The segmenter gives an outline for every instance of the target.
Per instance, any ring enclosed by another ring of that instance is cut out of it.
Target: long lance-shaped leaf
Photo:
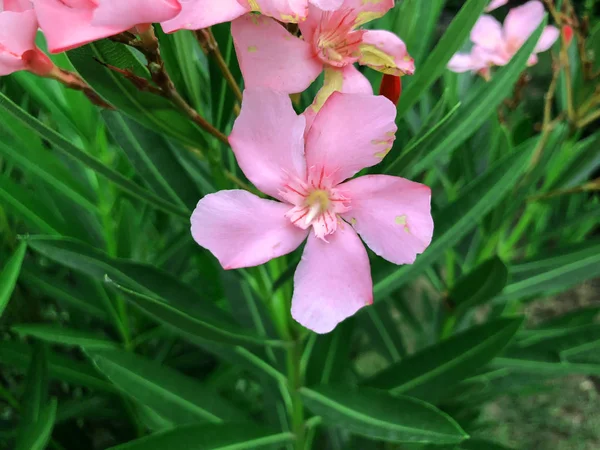
[[[37,119],[26,112],[17,105],[5,95],[0,92],[0,107],[17,119],[34,132],[50,142],[58,150],[83,164],[115,184],[125,193],[156,208],[179,217],[189,219],[189,212],[164,200],[155,194],[137,185],[121,174],[113,169],[107,166],[99,160],[72,144],[59,134],[45,125]]]
[[[11,297],[21,270],[22,264],[24,259],[27,246],[26,242],[22,242],[3,268],[0,272],[0,318]]]

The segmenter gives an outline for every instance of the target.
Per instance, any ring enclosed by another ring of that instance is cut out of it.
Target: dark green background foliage
[[[600,131],[596,121],[583,124],[568,116],[570,96],[576,110],[597,92],[598,79],[585,78],[575,43],[570,47],[570,78],[559,64],[555,95],[545,102],[561,43],[542,56],[537,67],[525,68],[541,27],[507,66],[494,71],[491,81],[446,71],[448,59],[465,44],[472,27],[488,1],[404,0],[372,27],[393,30],[405,40],[418,68],[414,77],[404,77],[396,144],[382,164],[369,171],[407,177],[431,185],[435,235],[431,245],[414,265],[397,267],[371,255],[375,302],[325,336],[312,334],[292,322],[289,311],[293,273],[300,251],[256,268],[227,272],[189,236],[189,217],[196,202],[205,194],[247,183],[228,148],[201,130],[167,100],[136,89],[127,78],[99,64],[98,60],[149,78],[143,57],[125,45],[105,40],[53,57],[58,65],[75,70],[116,109],[102,112],[79,93],[21,71],[0,81],[0,448],[23,450],[117,449],[121,450],[302,448],[329,449],[462,449],[549,448],[541,436],[571,394],[558,379],[568,376],[594,393],[600,378],[599,288],[591,284],[589,299],[564,308],[567,297],[552,297],[600,275],[599,199],[589,181],[597,179],[600,165]],[[208,121],[227,134],[235,118],[236,100],[211,59],[206,57],[189,31],[166,36],[157,29],[166,66],[182,96]],[[234,76],[240,77],[227,23],[212,29]],[[591,58],[600,48],[598,18],[590,15],[586,48]],[[586,448],[585,439],[598,443],[598,435],[571,437],[578,430],[562,426],[566,448]],[[311,102],[319,83],[301,97],[298,111]],[[578,13],[590,13],[594,2],[579,2]],[[585,419],[598,421],[598,409],[585,413]],[[382,76],[366,70],[376,88]],[[539,305],[553,305],[550,314],[539,314]],[[543,119],[548,104],[551,122]]]

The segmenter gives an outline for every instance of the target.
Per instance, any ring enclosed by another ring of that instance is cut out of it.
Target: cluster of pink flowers
[[[24,69],[46,77],[55,66],[34,44],[38,28],[42,31],[52,54],[125,32],[144,35],[158,22],[167,34],[182,29],[199,29],[232,20],[231,30],[245,85],[241,109],[229,141],[241,168],[248,179],[272,201],[242,190],[221,191],[201,198],[191,218],[192,234],[197,243],[211,251],[226,270],[255,266],[291,252],[307,240],[294,280],[292,316],[301,324],[319,333],[330,332],[338,323],[372,302],[372,284],[368,254],[358,235],[376,254],[395,264],[409,264],[430,245],[434,227],[430,211],[430,188],[395,176],[369,175],[352,179],[360,170],[378,164],[392,148],[396,131],[394,103],[402,91],[398,77],[415,72],[414,62],[401,39],[388,31],[364,29],[360,26],[387,13],[395,4],[391,0],[0,0],[0,76]],[[543,8],[537,0],[510,11],[503,28],[491,16],[483,15],[470,35],[475,45],[470,55],[456,54],[449,65],[455,71],[486,71],[490,65],[505,65],[542,20]],[[300,116],[294,112],[289,94],[303,92],[324,71],[324,83],[311,105]],[[374,96],[371,85],[354,64],[364,65],[384,73],[382,89],[386,96]],[[551,27],[547,28],[535,51],[547,50],[559,33]],[[489,10],[505,4],[508,0],[493,0]]]
[[[448,68],[455,72],[465,72],[469,71],[478,73],[488,80],[491,74],[489,69],[493,66],[504,66],[508,63],[543,21],[545,13],[542,3],[537,0],[532,0],[521,6],[512,8],[507,15],[503,25],[490,15],[482,15],[477,22],[470,34],[470,38],[474,45],[469,53],[458,53],[449,61]],[[553,26],[546,26],[535,48],[528,61],[528,65],[533,65],[537,63],[537,54],[549,49],[559,37],[559,30]],[[509,0],[493,0],[486,11],[490,11],[506,4]]]

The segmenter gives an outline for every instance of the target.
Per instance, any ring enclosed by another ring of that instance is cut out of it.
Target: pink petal
[[[292,35],[280,24],[268,17],[252,15],[246,15],[234,21],[231,28],[236,51],[246,87],[266,87],[279,91],[289,93],[296,93],[304,91],[317,77],[321,73],[323,65],[313,53],[311,45],[304,41]]]
[[[359,61],[360,65],[367,65],[374,69],[387,74],[399,76],[406,74],[412,75],[415,69],[414,60],[408,53],[404,43],[396,34],[383,30],[369,30],[364,33],[363,38],[363,42],[360,46],[361,54]]]
[[[306,165],[304,157],[304,139],[305,119],[295,113],[288,95],[263,88],[251,88],[245,90],[240,114],[235,123],[229,140],[238,162],[246,177],[261,191],[275,198],[280,198],[279,193],[289,175],[304,180],[306,176]]]
[[[92,22],[93,26],[121,27],[125,30],[132,28],[139,24],[156,23],[162,22],[173,18],[182,10],[178,0],[100,0],[94,12]]]
[[[509,0],[492,0],[485,10],[487,12],[493,11],[494,10],[498,8],[507,4]]]
[[[519,43],[519,48],[537,28],[543,20],[545,13],[544,7],[541,2],[537,0],[533,0],[523,5],[510,10],[504,22],[504,31],[505,39]]]
[[[15,56],[19,57],[25,52],[36,48],[35,39],[38,25],[35,14],[33,10],[21,12],[16,12],[8,11],[0,12],[0,53],[9,53]]]
[[[450,60],[447,65],[448,69],[454,72],[459,73],[470,71],[473,71],[478,69],[476,62],[473,58],[471,54],[460,53],[456,53]]]
[[[59,53],[108,36],[114,35],[126,30],[121,27],[109,27],[103,26],[93,27],[91,23],[95,6],[90,0],[85,0],[74,2],[74,7],[69,6],[60,0],[34,0],[34,6],[38,19],[40,27],[44,33],[50,53]]]
[[[249,11],[236,0],[179,0],[181,7],[181,12],[174,18],[162,23],[163,30],[168,33],[171,33],[181,29],[195,30],[205,28],[220,23],[228,22],[235,19]]]
[[[352,176],[362,169],[379,163],[392,146],[397,128],[395,122],[396,106],[385,97],[360,94],[345,94],[334,91],[317,115],[307,136],[306,147],[307,167],[314,167],[329,177],[334,185]]]
[[[264,15],[272,17],[279,21],[286,22],[298,22],[303,19],[305,19],[308,13],[308,0],[239,0],[239,3],[252,11],[259,12]]]
[[[321,9],[322,10],[328,11],[332,11],[337,9],[340,8],[343,3],[343,0],[310,0],[310,3],[315,6]]]
[[[344,0],[342,8],[354,10],[358,15],[356,22],[357,27],[358,26],[375,19],[384,16],[394,5],[394,0],[378,0],[374,1],[364,0]]]
[[[305,136],[306,136],[317,114],[331,94],[336,91],[346,93],[373,94],[373,90],[369,80],[353,65],[348,65],[341,69],[325,68],[325,85],[320,89],[311,105],[307,107],[303,114],[306,119],[306,125]],[[329,75],[331,72],[336,72],[332,75]]]
[[[301,261],[298,266],[294,278],[294,291],[292,301],[292,317],[305,327],[319,333],[327,333],[333,330],[338,323],[351,316],[363,307],[372,304],[372,283],[368,255],[362,243],[352,228],[346,224],[338,227],[336,232],[328,236],[328,243],[310,233]]]
[[[4,11],[21,12],[32,9],[32,5],[30,0],[5,0],[2,2],[0,2],[0,12]]]
[[[556,41],[559,37],[560,33],[557,27],[550,26],[545,27],[539,40],[534,50],[535,53],[543,52],[551,48]]]
[[[476,23],[470,34],[470,39],[477,45],[489,50],[493,50],[499,47],[503,42],[503,35],[502,26],[494,17],[487,15],[482,15]]]
[[[262,199],[246,191],[240,190],[227,190],[208,195],[200,200],[191,218],[191,232],[196,242],[211,252],[226,270],[260,265],[272,259],[289,253],[296,249],[306,237],[307,232],[293,225],[285,216],[290,206],[275,201]]]
[[[368,246],[378,255],[396,264],[409,264],[414,262],[417,254],[421,253],[430,245],[434,226],[430,210],[431,189],[427,186],[398,177],[383,175],[369,175],[355,179],[339,186],[340,192],[351,199],[351,210],[343,215],[344,219],[350,222]]]

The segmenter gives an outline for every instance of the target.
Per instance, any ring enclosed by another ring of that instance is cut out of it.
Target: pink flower
[[[264,15],[270,16],[282,22],[296,22],[304,20],[308,13],[309,0],[180,0],[182,9],[179,15],[163,24],[163,29],[168,33],[183,29],[195,30],[205,28],[220,23],[231,21],[251,11],[259,12]],[[344,0],[310,0],[311,3],[325,10],[332,10],[338,8]]]
[[[306,20],[299,23],[302,39],[292,35],[279,23],[269,18],[246,15],[232,22],[232,34],[241,69],[247,87],[266,87],[286,93],[296,93],[305,90],[325,68],[325,84],[313,107],[315,113],[333,91],[352,93],[372,93],[371,84],[354,66],[354,62],[369,66],[383,73],[397,76],[414,73],[414,61],[408,54],[404,43],[393,33],[381,30],[364,30],[357,27],[386,13],[394,4],[393,0],[370,1],[356,0],[344,0],[340,8],[333,11],[325,11],[313,5],[309,5],[309,13]]]
[[[54,66],[47,56],[42,53],[36,46],[35,41],[38,25],[37,19],[29,1],[19,0],[0,0],[0,76],[7,75],[20,70],[28,70],[41,75],[46,75]]]
[[[492,0],[485,10],[487,12],[493,11],[494,10],[498,8],[507,4],[509,0]]]
[[[181,6],[177,0],[33,0],[35,10],[41,28],[45,35],[50,52],[56,53],[68,50],[96,40],[115,35],[133,28],[139,25],[165,21],[174,17],[179,13]]]
[[[457,53],[448,64],[449,69],[458,72],[470,70],[479,71],[483,67],[488,67],[493,65],[502,66],[507,64],[541,23],[545,14],[544,7],[540,1],[534,0],[521,6],[511,9],[506,17],[503,27],[494,17],[487,15],[481,16],[472,31],[470,37],[475,45],[470,54]],[[549,49],[559,37],[559,30],[553,26],[546,26],[528,62],[529,66],[537,63],[537,54]]]
[[[305,118],[295,113],[288,95],[263,88],[250,88],[245,91],[241,111],[229,139],[238,162],[245,175],[259,190],[279,201],[262,199],[244,190],[230,190],[208,195],[200,200],[191,218],[191,231],[196,242],[213,253],[226,270],[259,265],[295,250],[309,236],[294,278],[294,292],[292,300],[292,315],[299,323],[319,333],[329,332],[340,322],[372,302],[372,283],[367,253],[357,233],[375,253],[396,264],[409,264],[428,247],[432,237],[433,226],[430,210],[430,188],[402,178],[383,175],[370,175],[346,181],[362,169],[378,164],[390,149],[395,138],[395,106],[382,96],[333,93],[316,116],[305,138]]]

